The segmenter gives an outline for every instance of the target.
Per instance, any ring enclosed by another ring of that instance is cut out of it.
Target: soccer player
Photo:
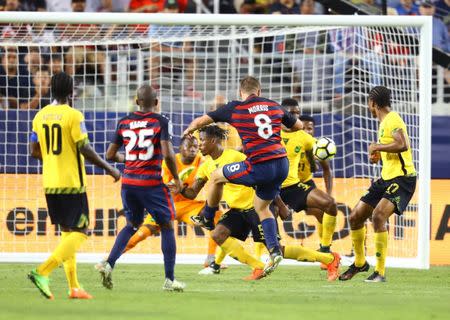
[[[324,179],[327,191],[326,193],[316,187],[312,174],[315,168],[315,161],[312,152],[315,141],[314,137],[312,136],[314,128],[314,118],[306,116],[301,116],[300,119],[303,123],[305,129],[297,132],[287,132],[282,129],[281,136],[287,151],[290,166],[288,177],[282,184],[281,199],[296,212],[306,210],[307,214],[315,216],[318,222],[318,227],[320,239],[320,252],[329,252],[336,223],[337,207],[334,199],[331,195],[332,189],[332,173],[329,165],[327,161],[319,161],[324,171]],[[282,106],[291,114],[298,118],[300,111],[298,103],[295,99],[287,98],[282,101]]]
[[[223,198],[230,208],[222,217],[212,232],[212,237],[222,249],[224,254],[218,257],[209,267],[202,270],[200,274],[216,274],[220,272],[220,263],[227,254],[239,261],[252,267],[254,272],[244,280],[259,280],[267,274],[263,271],[264,264],[247,252],[237,239],[245,241],[251,231],[255,243],[264,243],[265,240],[260,220],[253,206],[255,194],[255,190],[249,187],[230,183],[226,183],[224,187]],[[211,177],[216,168],[245,160],[245,155],[232,149],[224,149],[221,144],[227,133],[217,125],[210,125],[200,129],[200,148],[203,155],[208,156],[199,169],[196,180],[192,188],[187,188],[182,191],[188,198],[194,198]],[[340,259],[338,254],[323,253],[300,246],[281,246],[280,248],[285,258],[301,261],[321,262],[327,265],[329,282],[337,279]]]
[[[218,168],[211,176],[210,187],[204,212],[204,217],[209,228],[214,228],[213,219],[221,198],[224,184],[230,182],[257,188],[254,203],[254,207],[260,218],[267,247],[271,256],[265,267],[265,273],[272,273],[282,260],[282,254],[277,237],[277,228],[275,219],[270,210],[269,206],[280,191],[281,184],[287,176],[289,164],[286,155],[286,151],[281,142],[280,132],[282,124],[294,131],[302,129],[302,122],[283,110],[278,103],[261,97],[261,87],[259,81],[253,77],[247,76],[240,83],[240,95],[243,101],[233,101],[205,115],[195,119],[183,133],[187,136],[196,130],[214,122],[227,122],[236,128],[243,143],[243,148],[247,157],[245,161],[228,164],[222,168]]]
[[[73,90],[73,79],[65,73],[61,72],[54,75],[51,80],[52,97],[57,101],[45,107],[37,113],[33,120],[30,148],[31,157],[43,160],[43,182],[48,211],[52,224],[59,225],[61,229],[61,241],[48,259],[36,269],[29,272],[28,277],[46,298],[54,299],[49,287],[49,276],[54,269],[63,264],[70,290],[69,299],[92,299],[91,295],[81,288],[77,278],[76,263],[76,253],[81,245],[87,238],[87,228],[89,224],[89,211],[86,190],[86,176],[84,164],[84,158],[103,169],[117,181],[120,179],[120,172],[101,159],[90,145],[84,122],[83,114],[67,105]]]
[[[161,165],[163,157],[173,178],[174,193],[178,193],[181,189],[181,182],[178,175],[175,156],[171,140],[171,125],[168,119],[157,113],[158,103],[154,90],[149,85],[143,85],[137,91],[137,103],[139,110],[128,115],[119,121],[115,134],[106,154],[107,159],[117,162],[125,163],[121,193],[127,224],[118,234],[116,240],[107,260],[96,266],[102,277],[102,285],[112,290],[112,271],[117,260],[122,254],[128,242],[143,222],[145,208],[161,228],[161,246],[164,258],[165,278],[163,289],[169,291],[183,291],[185,284],[176,280],[174,276],[174,271],[176,252],[176,245],[173,224],[175,212],[171,195],[167,186],[163,183],[161,173]],[[125,154],[120,153],[119,149],[123,144],[125,148]]]
[[[342,274],[339,279],[344,281],[353,278],[358,272],[367,272],[370,268],[365,258],[364,245],[366,235],[365,224],[366,219],[372,218],[372,223],[374,230],[376,264],[374,272],[364,281],[369,282],[385,282],[385,261],[387,252],[388,234],[386,227],[389,218],[393,213],[401,215],[406,208],[415,191],[416,183],[416,175],[406,126],[399,114],[391,110],[391,93],[389,89],[383,86],[376,86],[369,93],[368,107],[373,117],[377,118],[380,122],[378,133],[378,142],[370,145],[368,150],[370,163],[376,163],[382,159],[381,178],[373,182],[367,192],[360,200],[352,212],[349,219],[355,256],[355,260],[348,270]]]
[[[193,137],[182,137],[180,145],[180,153],[176,153],[176,158],[178,173],[184,187],[192,186],[194,182],[198,169],[203,160],[199,150],[199,146],[197,138]],[[178,194],[173,197],[175,207],[176,215],[175,219],[179,222],[183,222],[190,225],[194,225],[190,217],[198,215],[205,205],[205,201],[187,199],[182,194]],[[159,227],[154,221],[151,215],[147,215],[142,226],[138,230],[129,241],[124,252],[126,252],[135,247],[137,244],[153,234],[158,236],[159,232]],[[205,264],[208,265],[214,260],[214,256],[217,245],[211,238],[208,245],[208,255]],[[168,184],[172,183],[173,177],[164,161],[162,164],[163,179],[164,183]]]

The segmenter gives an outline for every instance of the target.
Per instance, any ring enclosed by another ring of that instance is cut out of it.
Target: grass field
[[[351,281],[329,283],[325,281],[326,273],[314,267],[281,266],[272,276],[257,282],[245,282],[240,279],[248,274],[249,270],[242,266],[232,266],[222,274],[213,276],[197,276],[198,266],[178,265],[176,270],[177,278],[186,282],[188,286],[184,293],[162,292],[163,270],[162,265],[118,265],[114,273],[114,291],[108,291],[101,286],[98,275],[92,265],[80,264],[79,277],[84,286],[96,299],[88,301],[72,301],[66,298],[67,288],[63,270],[56,270],[53,275],[51,285],[56,300],[52,301],[45,300],[26,277],[27,272],[34,266],[23,264],[0,264],[0,319],[133,319],[226,319],[230,320],[247,319],[392,319],[450,319],[450,267],[435,267],[428,271],[397,269],[388,270],[388,283],[368,284],[363,282],[364,276],[360,274]]]

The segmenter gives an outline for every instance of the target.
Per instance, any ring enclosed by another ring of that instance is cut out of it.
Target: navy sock
[[[214,220],[215,217],[215,213],[218,211],[218,207],[210,207],[207,203],[203,211],[204,213],[204,217],[209,220]]]
[[[173,229],[161,228],[161,248],[163,253],[164,259],[165,277],[173,281],[174,279],[174,270],[176,254],[176,244],[175,237]]]
[[[274,248],[277,249],[279,248],[279,244],[277,236],[277,228],[276,223],[274,218],[269,218],[262,220],[261,223],[263,230],[267,248],[268,248],[269,252],[272,252]]]
[[[134,233],[138,230],[133,227],[129,225],[126,225],[118,234],[115,241],[114,245],[107,260],[108,263],[113,267],[122,254],[129,240],[134,234]]]

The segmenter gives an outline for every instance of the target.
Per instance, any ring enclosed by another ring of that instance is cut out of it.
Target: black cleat
[[[365,280],[363,281],[370,283],[386,282],[386,278],[378,273],[379,272],[375,271]]]
[[[344,281],[350,280],[351,279],[358,273],[362,272],[366,272],[369,270],[370,266],[366,261],[365,264],[363,266],[359,267],[355,266],[355,264],[350,265],[349,269],[339,276],[339,280]]]
[[[205,218],[205,217],[201,215],[196,215],[198,216],[194,216],[190,217],[190,219],[193,223],[195,226],[199,226],[203,228],[211,231],[212,230],[215,228],[215,225],[213,220],[209,220]]]

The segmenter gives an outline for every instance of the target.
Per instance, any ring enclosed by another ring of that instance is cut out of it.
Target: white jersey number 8
[[[265,114],[258,114],[254,119],[255,124],[258,128],[258,135],[264,139],[268,139],[272,136],[273,132],[271,123],[271,119]]]

